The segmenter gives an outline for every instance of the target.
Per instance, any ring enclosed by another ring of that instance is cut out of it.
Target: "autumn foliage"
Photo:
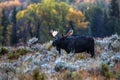
[[[33,35],[34,34],[38,34],[36,35],[41,37],[37,37],[40,39],[43,37],[41,36],[39,35],[43,35],[50,36],[48,35],[50,30],[53,29],[57,30],[61,33],[64,33],[65,31],[65,29],[62,24],[65,23],[66,23],[67,27],[71,27],[69,25],[69,21],[72,21],[75,25],[76,29],[82,28],[86,28],[88,23],[88,22],[85,21],[85,17],[83,13],[81,11],[77,11],[76,9],[69,7],[71,6],[66,3],[62,2],[57,2],[54,0],[44,0],[43,2],[39,3],[30,4],[27,8],[18,12],[16,16],[18,21],[23,21],[24,19],[23,25],[22,23],[23,29],[25,25],[24,24],[25,22],[29,22],[29,24],[33,25],[28,27],[31,27],[33,31],[31,31]],[[45,37],[44,41],[46,39]],[[40,32],[42,33],[39,33]],[[45,34],[42,34],[43,33]]]
[[[85,17],[83,13],[80,11],[78,11],[72,8],[71,9],[70,7],[69,12],[66,17],[67,20],[69,21],[70,20],[75,23],[77,27],[82,28],[86,28],[88,23],[88,22],[85,21]]]

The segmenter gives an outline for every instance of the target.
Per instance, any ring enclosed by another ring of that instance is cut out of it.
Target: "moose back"
[[[68,54],[72,52],[72,53],[76,53],[85,52],[92,54],[91,55],[92,58],[95,54],[94,53],[94,39],[92,37],[80,36],[61,36],[63,37],[58,37],[54,39],[52,45],[56,47],[56,48],[59,52],[60,53],[61,53],[61,49],[64,49]]]

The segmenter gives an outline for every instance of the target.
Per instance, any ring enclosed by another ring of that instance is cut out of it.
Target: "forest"
[[[109,1],[103,0],[96,0],[92,2],[85,0],[22,0],[4,1],[4,0],[0,2],[0,45],[3,46],[12,46],[22,42],[25,44],[29,39],[33,37],[37,37],[38,38],[40,43],[43,43],[48,41],[52,39],[50,33],[50,31],[51,29],[59,31],[59,34],[65,34],[69,28],[71,28],[75,30],[74,32],[76,32],[73,34],[80,35],[90,36],[97,37],[105,37],[110,36],[115,33],[120,34],[120,26],[119,28],[120,22],[120,7],[119,9],[120,1],[118,0],[107,0]]]

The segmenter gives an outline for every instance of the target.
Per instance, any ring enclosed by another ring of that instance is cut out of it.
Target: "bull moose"
[[[71,35],[73,31],[69,31],[68,33],[70,33],[66,35],[62,35],[62,37],[55,37],[54,35],[55,39],[53,41],[52,45],[56,47],[56,48],[59,52],[59,55],[61,53],[61,49],[63,49],[68,53],[75,53],[86,52],[91,54],[91,57],[94,57],[95,53],[94,55],[94,39],[92,37],[80,36],[73,36]]]

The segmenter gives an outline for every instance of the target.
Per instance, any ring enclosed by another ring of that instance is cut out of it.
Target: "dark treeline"
[[[27,2],[22,3],[22,1],[21,0],[21,5],[17,6],[11,6],[3,7],[3,5],[0,9],[0,45],[5,46],[11,46],[16,45],[16,44],[21,42],[26,43],[28,39],[32,38],[33,37],[37,37],[39,40],[39,42],[43,42],[41,43],[48,41],[52,38],[49,31],[52,29],[57,30],[61,33],[59,34],[65,34],[67,30],[71,28],[74,29],[76,35],[84,35],[96,37],[104,37],[109,36],[116,33],[119,34],[120,34],[120,1],[118,0],[110,0],[110,2],[105,2],[105,0],[96,0],[96,2],[95,3],[91,3],[79,2],[76,0],[53,0],[49,2],[49,0],[24,0]],[[1,5],[3,2],[0,3]]]

